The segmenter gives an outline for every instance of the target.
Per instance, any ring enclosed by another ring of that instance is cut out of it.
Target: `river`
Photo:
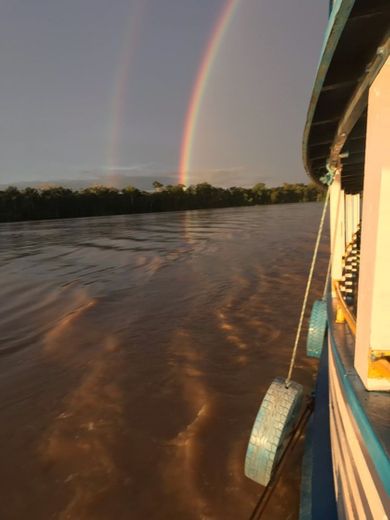
[[[0,274],[1,278],[0,335],[0,519],[7,520],[233,519],[247,519],[262,489],[243,475],[245,451],[252,424],[263,395],[274,377],[286,374],[321,209],[320,203],[301,204],[0,224]],[[264,518],[297,519],[300,448],[289,463]],[[305,358],[303,341],[293,378],[310,390],[315,378],[315,363]],[[326,271],[325,244],[321,250],[319,271]],[[315,279],[313,294],[320,294],[323,273]]]

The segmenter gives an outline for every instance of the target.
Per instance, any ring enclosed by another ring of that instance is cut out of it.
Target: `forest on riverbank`
[[[143,191],[131,186],[121,189],[105,186],[93,186],[79,191],[57,186],[47,187],[39,189],[29,187],[21,189],[12,186],[0,191],[0,222],[62,218],[67,218],[124,214],[171,211],[271,204],[305,202],[322,200],[325,192],[314,184],[291,184],[285,183],[281,186],[269,188],[261,182],[250,188],[235,187],[225,188],[215,187],[207,183],[192,185],[187,188],[183,185],[163,185],[155,180],[153,192]]]

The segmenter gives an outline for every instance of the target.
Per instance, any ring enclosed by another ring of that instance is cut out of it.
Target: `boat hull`
[[[339,347],[331,324],[328,337],[330,429],[335,492],[339,519],[367,519],[384,520],[389,517],[390,503],[387,487],[389,486],[388,473],[389,468],[387,456],[373,430],[364,410],[364,406],[358,396],[352,383],[351,378],[357,377],[352,369],[345,366],[339,353]]]

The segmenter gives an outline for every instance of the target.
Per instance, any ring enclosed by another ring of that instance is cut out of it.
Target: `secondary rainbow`
[[[147,6],[147,0],[136,0],[132,5],[130,10],[128,22],[123,38],[122,49],[114,81],[114,91],[111,99],[110,120],[106,165],[108,181],[115,185],[116,176],[122,168],[120,154],[120,144],[126,110],[126,99],[129,90],[131,66],[135,59],[137,47],[139,45],[143,21]]]
[[[183,137],[182,141],[179,166],[179,183],[184,184],[188,181],[188,177],[191,159],[193,143],[198,121],[203,98],[212,67],[217,55],[224,36],[229,26],[234,14],[240,0],[227,0],[217,20],[201,60],[192,92],[185,120]]]

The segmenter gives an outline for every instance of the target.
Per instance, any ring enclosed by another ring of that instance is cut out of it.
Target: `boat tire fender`
[[[313,305],[309,325],[306,351],[308,357],[319,358],[321,354],[327,326],[327,305],[325,300],[316,300]]]
[[[278,378],[273,381],[263,399],[253,426],[247,450],[245,462],[245,476],[266,487],[270,481],[299,415],[303,398],[303,388],[300,384],[290,381],[287,388],[285,379]]]

